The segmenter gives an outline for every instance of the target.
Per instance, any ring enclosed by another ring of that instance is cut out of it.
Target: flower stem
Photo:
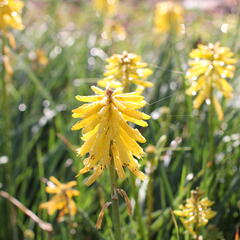
[[[112,221],[114,230],[114,234],[115,240],[122,240],[121,227],[120,219],[119,206],[119,201],[117,191],[117,186],[116,175],[115,170],[113,164],[113,158],[112,161],[112,162],[109,168],[110,174],[111,193],[112,205]],[[112,158],[112,156],[110,157]]]
[[[141,208],[138,197],[138,189],[135,184],[135,178],[132,174],[130,177],[130,181],[133,197],[135,201],[135,209],[134,214],[136,214],[136,218],[138,223],[138,230],[142,240],[146,239],[145,228],[144,226],[142,213]]]
[[[2,145],[3,152],[1,154],[7,155],[8,161],[5,166],[3,177],[3,179],[0,179],[1,181],[5,181],[6,183],[6,188],[10,194],[14,194],[14,184],[12,184],[12,165],[11,160],[12,150],[10,134],[11,126],[11,118],[9,110],[10,108],[9,103],[8,88],[8,84],[6,78],[7,73],[5,68],[3,59],[5,54],[5,48],[7,44],[7,40],[5,34],[6,33],[2,31],[0,34],[1,38],[1,55],[2,59],[1,64],[1,86],[0,84],[2,100],[0,104],[2,114],[3,127],[4,128],[0,129],[2,135],[4,139]],[[15,216],[10,218],[9,225],[10,223],[9,228],[12,229],[12,237],[13,239],[17,239],[17,235],[15,226],[16,224],[14,218],[15,220],[16,214],[15,210],[12,205],[7,205],[7,208],[3,210],[9,211],[10,216]]]
[[[210,98],[211,103],[209,107],[210,108],[209,111],[209,147],[210,145],[209,152],[209,163],[213,165],[214,165],[214,155],[215,151],[214,136],[215,129],[214,122],[214,112],[213,99],[213,95],[211,91],[211,100]]]
[[[151,229],[152,221],[153,203],[153,182],[154,174],[153,159],[151,159],[150,166],[150,170],[148,186],[147,193],[147,219],[148,235],[148,239],[151,240],[152,238],[152,233]]]
[[[8,145],[8,133],[9,121],[8,107],[8,100],[7,85],[5,75],[6,71],[5,70],[4,63],[3,59],[5,54],[4,51],[6,43],[6,40],[4,35],[2,32],[2,46],[1,51],[2,63],[1,70],[2,90],[2,108],[1,108],[5,114],[3,114],[3,119],[5,127],[4,128],[5,134],[2,135],[5,136],[4,146],[5,148],[5,154],[9,154],[9,149],[10,149]],[[5,111],[6,110],[8,111]]]
[[[208,147],[209,151],[207,155],[208,156],[205,156],[202,166],[202,168],[204,171],[204,178],[202,184],[201,182],[201,186],[205,189],[206,189],[206,193],[209,194],[208,191],[209,188],[207,188],[208,180],[210,172],[210,170],[213,170],[213,168],[210,169],[209,167],[212,166],[214,167],[215,163],[214,162],[215,149],[214,136],[215,132],[214,117],[215,112],[214,114],[213,97],[213,93],[211,88],[210,93],[210,101],[208,115]],[[211,174],[214,174],[212,171]]]

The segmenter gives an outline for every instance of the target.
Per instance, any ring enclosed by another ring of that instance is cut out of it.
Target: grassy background
[[[155,156],[147,155],[140,163],[144,172],[149,173],[150,163],[155,166],[152,173],[153,185],[152,193],[145,182],[136,182],[136,188],[131,188],[131,181],[135,182],[130,176],[120,183],[132,201],[134,197],[139,196],[139,203],[133,216],[128,216],[125,204],[121,201],[121,215],[125,240],[133,238],[141,240],[148,239],[191,239],[177,219],[178,227],[174,226],[174,218],[171,214],[171,209],[177,209],[180,203],[189,196],[190,190],[200,185],[202,189],[214,203],[213,209],[218,213],[210,223],[208,230],[204,229],[209,235],[205,239],[233,239],[240,222],[240,192],[239,188],[240,178],[240,167],[239,100],[240,88],[238,63],[235,78],[230,82],[234,87],[234,98],[229,101],[222,100],[225,114],[223,123],[214,118],[215,131],[214,142],[216,147],[214,168],[209,164],[210,173],[206,174],[202,168],[203,162],[208,160],[209,148],[208,106],[204,106],[199,110],[192,110],[192,99],[185,95],[186,84],[184,77],[187,67],[188,55],[192,48],[200,41],[204,43],[220,41],[224,45],[229,46],[239,58],[239,18],[237,12],[216,11],[188,10],[186,14],[186,33],[175,37],[162,34],[156,35],[153,31],[153,17],[154,5],[147,1],[140,1],[137,5],[128,0],[123,2],[116,19],[126,27],[127,37],[124,41],[106,43],[101,39],[101,35],[104,18],[97,16],[90,1],[70,1],[50,0],[48,1],[27,1],[23,19],[26,27],[23,32],[13,31],[17,42],[17,49],[12,52],[11,60],[15,72],[8,86],[9,103],[0,112],[0,157],[7,156],[8,162],[0,161],[0,183],[1,189],[8,192],[44,220],[53,224],[54,232],[50,235],[43,231],[19,210],[11,205],[6,199],[0,198],[0,239],[45,239],[112,239],[110,214],[107,210],[102,230],[98,233],[94,226],[103,203],[110,200],[110,186],[106,185],[108,177],[106,172],[91,188],[84,186],[85,175],[77,178],[80,195],[77,199],[79,211],[70,228],[66,222],[57,223],[56,216],[49,217],[45,211],[39,210],[39,204],[50,198],[45,192],[45,179],[54,176],[63,182],[72,181],[83,164],[72,149],[64,143],[63,138],[73,145],[81,145],[78,132],[69,130],[75,121],[71,118],[71,110],[79,104],[73,96],[90,94],[90,86],[102,77],[105,65],[104,59],[114,53],[120,53],[125,50],[141,55],[155,72],[150,78],[155,87],[144,92],[148,103],[144,111],[153,116],[147,129],[139,129],[147,139],[147,143],[158,147]],[[44,49],[50,62],[44,67],[30,59],[31,53],[39,48]],[[147,224],[147,197],[153,200],[152,224]],[[221,32],[221,25],[227,23],[230,30],[226,33]],[[214,233],[216,226],[223,233],[224,238]],[[147,233],[150,229],[152,235],[147,239]],[[7,118],[9,125],[4,125]],[[4,101],[2,93],[0,99]]]

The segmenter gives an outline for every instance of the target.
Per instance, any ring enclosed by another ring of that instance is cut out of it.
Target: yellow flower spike
[[[37,49],[35,53],[36,55],[36,60],[39,64],[43,66],[47,65],[49,61],[47,56],[46,55],[45,51],[41,49]]]
[[[192,235],[196,235],[196,234],[195,230],[202,226],[205,226],[211,218],[213,218],[216,214],[216,212],[212,211],[209,207],[213,205],[214,202],[211,201],[207,198],[202,198],[203,194],[198,188],[195,190],[191,191],[191,198],[187,199],[185,204],[179,206],[180,210],[175,210],[174,213],[175,215],[180,216],[180,219],[185,227]]]
[[[93,0],[93,5],[97,12],[103,15],[113,16],[116,12],[117,10],[118,0]]]
[[[197,49],[192,50],[189,56],[193,59],[189,61],[190,67],[187,72],[186,77],[190,82],[191,86],[187,89],[186,94],[190,95],[194,95],[198,94],[193,103],[195,109],[199,108],[205,100],[209,100],[209,104],[213,104],[219,120],[223,120],[224,116],[222,108],[214,94],[215,90],[220,91],[224,97],[228,98],[232,98],[233,94],[233,90],[232,86],[228,83],[226,79],[233,78],[235,70],[234,64],[238,61],[233,57],[234,55],[229,48],[220,46],[219,42],[215,44],[210,44],[206,45],[199,44]]]
[[[183,17],[184,13],[183,9],[181,5],[173,1],[164,1],[157,4],[156,7],[154,19],[155,31],[158,33],[165,33],[175,31],[179,32],[181,30],[181,26],[184,22],[184,18]]]
[[[151,87],[154,85],[150,82],[144,80],[152,74],[152,70],[148,68],[146,63],[142,62],[141,57],[135,54],[124,51],[122,54],[115,54],[106,60],[108,64],[106,67],[106,70],[104,74],[105,78],[98,81],[98,85],[102,87],[109,87],[114,89],[123,87],[124,89],[128,88],[131,83],[144,88],[147,87]]]
[[[20,15],[23,7],[25,3],[19,0],[0,0],[0,30],[5,30],[9,27],[20,30],[22,30],[24,27],[22,23],[22,20]]]
[[[92,170],[94,171],[85,184],[90,185],[102,174],[103,170],[113,164],[117,173],[120,178],[124,178],[125,174],[123,168],[128,167],[130,171],[142,180],[146,177],[139,169],[139,165],[135,157],[139,159],[144,153],[142,149],[137,143],[138,142],[144,143],[146,140],[137,129],[134,129],[128,125],[128,121],[144,126],[148,125],[144,120],[151,118],[146,114],[139,112],[138,109],[142,108],[146,103],[143,96],[141,96],[135,93],[122,93],[122,89],[113,90],[108,88],[104,91],[101,89],[96,87],[92,87],[93,91],[98,95],[88,96],[77,96],[76,99],[87,103],[78,108],[73,110],[73,117],[82,119],[75,124],[72,128],[72,130],[77,130],[82,129],[84,144],[77,150],[79,156],[83,156],[88,153],[89,157],[84,160],[84,168],[80,170],[80,174],[83,174]],[[113,163],[110,162],[112,158]]]
[[[72,198],[81,194],[80,193],[79,191],[72,188],[73,187],[77,185],[77,181],[71,181],[67,183],[64,184],[58,181],[55,177],[51,176],[50,179],[49,186],[46,187],[46,192],[50,194],[54,194],[56,195],[52,197],[50,201],[41,204],[39,208],[46,209],[47,209],[49,215],[50,215],[54,214],[57,210],[61,211],[59,213],[58,220],[61,221],[65,215],[68,215],[73,216],[76,214],[77,210],[76,204]]]
[[[101,36],[104,40],[108,40],[112,42],[113,41],[118,41],[125,40],[127,34],[125,29],[123,25],[117,21],[113,20],[107,20],[104,24],[103,31],[101,35]]]

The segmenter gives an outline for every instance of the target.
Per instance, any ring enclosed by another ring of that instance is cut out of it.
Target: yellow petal
[[[55,184],[55,185],[60,186],[62,185],[60,181],[58,181],[58,179],[53,176],[52,176],[48,179],[51,179],[49,180]]]
[[[204,100],[208,97],[207,92],[206,90],[201,90],[196,98],[195,97],[194,104],[194,108],[197,109],[201,106]]]
[[[81,139],[84,141],[88,141],[94,134],[95,136],[99,128],[99,124],[98,126],[94,127],[95,128],[91,127],[92,130],[91,130],[82,136]]]
[[[136,110],[124,109],[126,110],[122,109],[121,108],[121,112],[125,115],[130,116],[128,117],[134,118],[140,120],[147,120],[151,118],[150,116],[144,113],[140,112]]]
[[[87,104],[83,104],[82,106],[77,108],[71,111],[74,113],[73,116],[75,118],[85,118],[95,113],[96,113],[102,108],[103,104],[103,103],[98,102],[94,102],[94,103]]]
[[[98,177],[102,174],[103,168],[104,167],[98,166],[94,169],[94,173],[89,177],[85,183],[87,186],[88,186],[95,182]]]
[[[119,121],[120,126],[124,129],[126,133],[137,141],[143,143],[147,142],[146,141],[146,140],[141,134],[138,130],[139,129],[134,129],[127,124],[124,120],[122,116],[118,111],[114,111],[114,116],[116,121]]]
[[[56,187],[57,186],[51,187],[53,186],[47,186],[45,189],[47,193],[51,194],[55,194],[60,192],[60,188]]]
[[[124,177],[125,179],[125,173],[122,166],[122,163],[119,157],[119,153],[115,143],[114,142],[111,146],[113,158],[114,160],[114,165],[116,169],[118,176],[123,179]]]
[[[6,35],[8,39],[10,45],[14,50],[16,47],[16,42],[13,34],[9,32],[7,32]]]
[[[92,137],[91,135],[91,138],[82,145],[81,148],[77,149],[77,152],[79,156],[83,156],[90,151],[95,142],[94,140],[95,136],[94,134]]]
[[[70,188],[77,185],[77,181],[71,181],[67,183],[65,184]]]
[[[226,98],[232,98],[233,94],[232,95],[233,90],[232,86],[224,79],[220,78],[222,79],[218,79],[218,81],[216,81],[216,85],[217,87],[223,94]]]
[[[218,118],[221,122],[222,121],[224,117],[224,112],[223,114],[222,108],[215,96],[213,98],[213,103],[218,116]]]
[[[137,79],[139,80],[133,80],[133,84],[134,82],[137,86],[138,85],[145,87],[152,87],[153,85],[153,83],[146,81],[141,80]]]
[[[93,86],[91,86],[91,88],[94,92],[95,94],[104,95],[105,91],[97,87]]]
[[[143,154],[144,153],[142,148],[136,143],[134,139],[133,139],[122,129],[120,129],[120,133],[119,131],[121,141],[122,141],[125,146],[125,149],[129,149],[134,156],[138,158],[142,158],[141,157]]]
[[[84,102],[92,102],[99,101],[103,99],[103,96],[81,96],[77,95],[75,98],[79,101]]]
[[[95,123],[94,126],[97,124],[96,120],[98,120],[98,114],[94,114],[90,116],[80,121],[79,121],[72,126],[71,130],[78,130],[82,128],[86,127],[90,124],[94,122]]]
[[[123,114],[123,118],[127,121],[131,122],[143,127],[147,127],[148,126],[147,122],[143,121],[144,120],[139,120],[128,116],[128,115]]]

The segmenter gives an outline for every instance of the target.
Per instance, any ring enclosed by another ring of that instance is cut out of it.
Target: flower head
[[[36,55],[36,60],[40,65],[44,66],[48,64],[48,57],[46,55],[45,51],[41,49],[37,49],[35,53]]]
[[[233,54],[228,47],[221,47],[219,43],[214,44],[210,44],[206,45],[199,44],[197,49],[192,50],[189,57],[193,59],[188,62],[191,67],[187,72],[186,77],[191,83],[191,87],[185,92],[189,95],[195,95],[199,92],[197,96],[194,101],[194,108],[199,108],[206,99],[212,104],[213,104],[218,115],[219,120],[223,120],[223,112],[221,106],[218,101],[214,94],[214,90],[218,90],[227,98],[232,98],[233,89],[226,79],[229,78],[233,78],[234,75],[236,59],[233,58]]]
[[[104,14],[109,15],[114,15],[116,12],[117,8],[118,0],[93,0],[93,5],[96,10],[101,14],[104,15]]]
[[[33,61],[36,65],[45,66],[48,64],[49,60],[46,53],[43,49],[39,48],[39,49],[34,50],[36,51],[31,51],[29,54],[29,59]]]
[[[101,35],[104,40],[114,41],[118,41],[125,40],[126,38],[126,31],[123,25],[117,21],[111,20],[107,20],[104,25],[103,31]]]
[[[154,16],[155,31],[159,33],[164,33],[172,31],[180,31],[181,29],[181,25],[184,22],[183,17],[184,12],[183,9],[180,4],[177,3],[173,1],[163,1],[165,2],[161,2],[156,5],[155,18]]]
[[[188,200],[187,198],[185,205],[180,205],[180,210],[176,210],[174,211],[175,215],[180,216],[180,219],[189,232],[195,235],[194,229],[199,227],[204,226],[208,223],[208,221],[216,215],[216,212],[212,211],[209,207],[213,205],[214,202],[210,201],[207,197],[203,198],[202,199],[203,193],[198,188],[195,190],[191,191],[191,196]]]
[[[144,127],[148,124],[144,121],[150,118],[149,116],[137,110],[145,105],[144,97],[134,93],[129,93],[123,94],[121,89],[114,90],[110,89],[102,90],[96,87],[92,87],[92,90],[98,95],[88,96],[75,96],[78,101],[89,102],[73,110],[73,118],[80,118],[82,119],[73,126],[71,130],[77,130],[82,129],[84,144],[78,150],[79,156],[83,156],[89,152],[89,156],[84,160],[84,168],[79,172],[82,174],[92,170],[94,171],[93,175],[89,177],[86,183],[88,185],[92,184],[102,173],[104,169],[108,167],[112,164],[117,172],[118,176],[121,178],[125,178],[123,167],[128,167],[135,175],[141,179],[145,179],[145,175],[138,169],[139,167],[137,160],[135,158],[139,159],[144,153],[142,149],[137,143],[138,142],[144,143],[146,140],[137,129],[134,129],[127,124],[128,121]]]
[[[106,87],[107,86],[113,88],[120,88],[118,87],[128,88],[131,83],[138,86],[147,87],[151,87],[152,83],[144,80],[152,74],[152,70],[148,68],[146,63],[142,62],[141,57],[132,53],[124,52],[121,54],[115,54],[106,60],[108,64],[106,67],[106,70],[104,74],[105,78],[99,81],[98,80],[98,85],[102,87]]]
[[[63,216],[68,215],[74,216],[77,212],[77,208],[75,203],[73,199],[74,196],[77,196],[81,193],[77,190],[71,188],[77,185],[77,181],[71,181],[65,184],[59,182],[55,177],[51,176],[50,179],[49,186],[46,187],[46,192],[50,194],[55,194],[50,201],[41,204],[39,208],[47,209],[49,215],[50,215],[54,214],[57,210],[61,210],[60,211],[58,219],[62,220]]]
[[[0,0],[0,30],[4,30],[9,27],[15,28],[16,29],[21,30],[24,28],[20,14],[25,3],[19,0]]]

